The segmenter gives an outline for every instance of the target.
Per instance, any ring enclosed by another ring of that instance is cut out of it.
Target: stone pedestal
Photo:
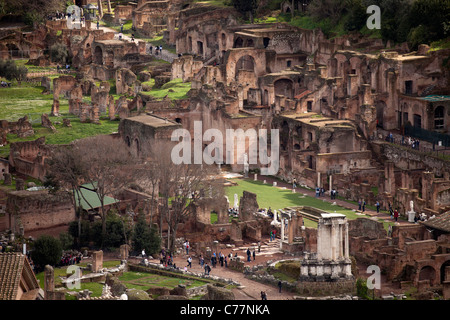
[[[415,221],[414,219],[416,215],[416,212],[412,211],[408,211],[408,222],[410,222],[414,223]]]

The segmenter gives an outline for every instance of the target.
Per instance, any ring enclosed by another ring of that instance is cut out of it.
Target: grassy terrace
[[[78,117],[68,113],[68,101],[65,99],[60,99],[60,110],[61,116],[57,117],[50,117],[57,131],[54,133],[41,125],[41,114],[45,113],[50,114],[53,99],[53,95],[42,95],[43,87],[30,85],[24,82],[19,87],[15,82],[11,88],[0,88],[0,119],[4,119],[10,121],[16,121],[23,116],[27,115],[35,131],[35,135],[24,138],[19,138],[13,134],[9,134],[7,138],[9,142],[28,141],[33,140],[46,135],[46,144],[66,144],[78,139],[101,134],[109,134],[117,131],[119,122],[108,120],[104,114],[101,118],[99,125],[91,123],[81,123]],[[7,157],[9,154],[9,144],[0,148],[0,157]],[[63,118],[68,118],[71,122],[72,128],[62,126]]]
[[[322,198],[317,198],[309,196],[304,196],[300,188],[296,193],[292,193],[292,189],[282,189],[268,184],[264,184],[260,181],[254,181],[250,179],[232,179],[231,181],[238,185],[234,186],[226,187],[226,195],[228,196],[231,206],[234,202],[234,194],[237,194],[239,198],[243,195],[243,191],[249,191],[255,193],[257,196],[257,201],[260,208],[270,208],[277,210],[292,206],[308,206],[313,207],[332,213],[340,213],[346,215],[348,220],[352,220],[361,217],[369,217],[365,215],[357,215],[354,211],[337,205],[333,205]],[[305,226],[317,228],[317,223],[309,220],[305,219]],[[385,228],[386,230],[391,222],[383,222]]]

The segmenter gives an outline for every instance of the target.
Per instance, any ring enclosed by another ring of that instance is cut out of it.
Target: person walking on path
[[[397,209],[395,210],[394,211],[394,219],[397,223],[398,219],[399,214]]]
[[[380,209],[380,204],[377,200],[376,204],[376,208],[378,214]]]
[[[365,209],[366,203],[364,199],[362,202],[362,212],[365,212]]]
[[[250,262],[251,260],[251,253],[249,247],[247,250],[247,261]]]
[[[209,274],[211,270],[211,269],[207,263],[205,263],[204,271],[205,269],[205,275],[209,275]]]
[[[293,189],[297,188],[296,187],[296,184],[297,182],[295,177],[293,180]]]
[[[282,287],[282,283],[280,280],[278,283],[279,293],[281,293]]]
[[[361,200],[358,200],[358,210],[361,211],[362,209],[362,204]]]
[[[253,254],[252,252],[253,257],[253,261],[255,261],[256,253],[254,248],[253,250]]]
[[[187,260],[188,264],[189,267],[192,268],[192,258],[189,256]]]

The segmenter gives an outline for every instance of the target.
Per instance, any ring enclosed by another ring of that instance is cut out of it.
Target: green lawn
[[[146,92],[142,92],[143,94],[150,95],[154,97],[159,100],[162,100],[166,95],[172,100],[184,99],[187,98],[187,93],[191,88],[191,82],[183,82],[182,79],[175,79],[166,83],[160,88],[152,88],[151,91]],[[143,83],[153,87],[154,83],[155,82],[151,80]]]
[[[12,88],[0,88],[0,119],[4,119],[10,121],[16,121],[23,116],[27,115],[35,131],[35,135],[24,138],[19,138],[13,134],[9,134],[7,138],[9,142],[28,141],[33,140],[46,135],[46,144],[67,144],[75,140],[91,136],[102,134],[110,134],[117,131],[119,122],[107,120],[104,114],[100,120],[100,124],[86,123],[81,123],[78,117],[68,113],[69,106],[66,99],[60,99],[60,111],[61,115],[58,117],[49,117],[57,131],[54,133],[41,125],[41,116],[43,113],[50,114],[53,98],[53,94],[42,95],[43,87],[37,86],[32,86],[24,83],[20,86],[14,83]],[[0,157],[7,157],[9,153],[9,144],[0,148]],[[63,118],[68,118],[71,122],[72,128],[62,127]]]
[[[234,194],[238,194],[239,200],[242,195],[244,190],[257,194],[257,201],[260,208],[267,208],[271,207],[274,210],[281,209],[292,206],[308,206],[313,207],[332,213],[338,213],[345,214],[348,219],[355,219],[362,216],[356,214],[354,211],[332,204],[319,198],[319,199],[309,196],[304,196],[300,189],[294,194],[291,189],[282,189],[268,184],[264,184],[260,181],[254,181],[250,179],[233,179],[232,181],[237,183],[237,186],[226,187],[226,194],[230,200],[230,205],[234,205]],[[305,221],[305,226],[317,227],[317,224],[310,221]]]

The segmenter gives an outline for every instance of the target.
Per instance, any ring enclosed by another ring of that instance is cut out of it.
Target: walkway
[[[215,275],[222,278],[232,279],[241,284],[241,287],[232,290],[235,296],[236,300],[261,300],[260,292],[265,290],[268,300],[292,300],[297,294],[290,292],[286,292],[282,289],[281,294],[277,287],[251,280],[245,277],[243,273],[226,267],[221,267],[219,263],[217,266],[211,270],[210,275]],[[256,247],[256,257],[249,262],[246,261],[246,252],[248,247],[252,252],[257,243],[247,243],[239,247],[232,248],[228,248],[220,250],[225,256],[231,253],[234,257],[235,253],[242,257],[241,261],[245,261],[245,265],[252,267],[258,265],[266,265],[266,261],[273,261],[285,259],[292,259],[292,256],[286,256],[279,250],[280,238],[270,242],[268,238],[261,242],[261,251],[259,254]],[[197,254],[193,253],[191,256],[193,260],[192,263],[192,268],[188,268],[190,272],[200,273],[204,273],[204,269],[200,266]],[[184,253],[176,256],[174,259],[175,264],[182,269],[187,265],[187,255]]]
[[[146,44],[146,53],[156,58],[157,59],[161,59],[171,63],[178,57],[176,54],[170,52],[163,47],[162,51],[161,53],[160,51],[158,55],[155,54],[155,46],[154,46],[149,42],[145,42]],[[109,27],[103,26],[99,26],[99,29],[104,31],[105,32],[112,32],[115,34],[114,37],[115,40],[119,40],[119,32]],[[122,39],[127,42],[136,42],[143,41],[142,39],[136,38],[132,41],[131,37],[125,34],[122,34]],[[150,49],[151,45],[153,48],[152,53],[150,54]]]

